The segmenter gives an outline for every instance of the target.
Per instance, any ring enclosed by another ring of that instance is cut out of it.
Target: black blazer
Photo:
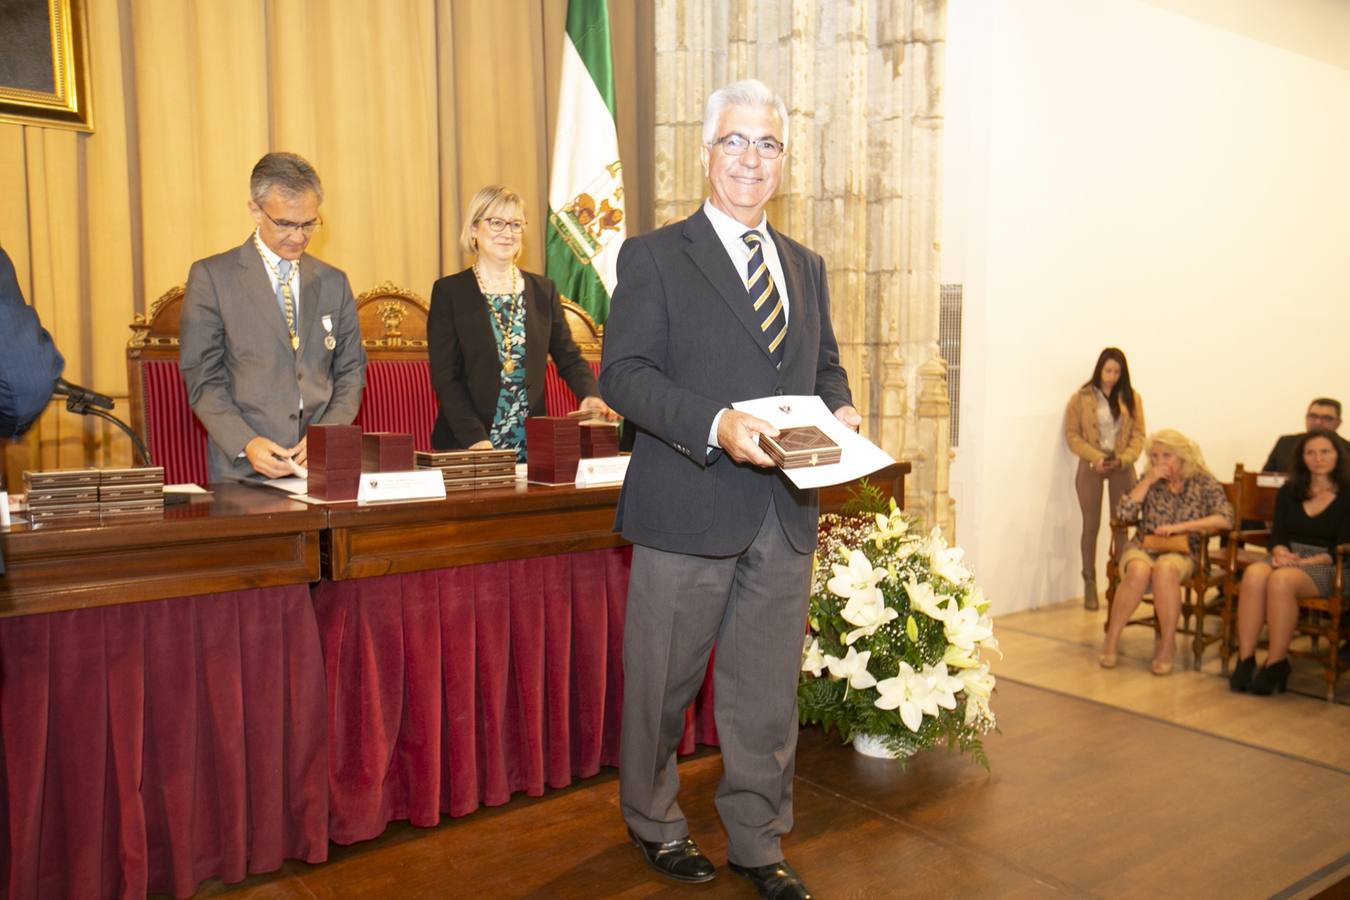
[[[433,287],[427,327],[430,375],[440,408],[431,435],[432,446],[439,450],[463,449],[488,438],[501,390],[501,363],[485,296],[480,291],[472,269],[465,270],[438,280]],[[530,416],[546,414],[545,393],[546,354],[551,355],[561,376],[578,399],[599,394],[593,370],[573,341],[556,288],[548,278],[522,271],[525,303],[525,380]]]
[[[825,265],[819,255],[769,228],[783,266],[789,302],[789,326],[781,368],[776,367],[755,336],[758,326],[743,281],[702,208],[688,219],[625,241],[618,258],[618,281],[606,326],[600,382],[607,403],[639,428],[614,527],[634,543],[674,552],[712,556],[735,555],[751,544],[762,522],[771,497],[792,546],[805,553],[816,546],[818,504],[815,491],[799,491],[777,470],[738,464],[720,451],[706,452],[709,431],[717,412],[735,401],[771,395],[819,395],[832,411],[852,401],[832,328]]]

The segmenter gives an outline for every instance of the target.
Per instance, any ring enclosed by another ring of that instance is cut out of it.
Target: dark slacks
[[[1095,583],[1097,543],[1101,519],[1102,488],[1105,481],[1110,504],[1108,516],[1113,516],[1121,497],[1130,491],[1136,483],[1136,475],[1133,466],[1123,466],[1104,475],[1093,471],[1086,460],[1079,459],[1075,482],[1075,486],[1083,519],[1081,539],[1082,574],[1085,581]],[[1113,530],[1118,553],[1123,546],[1125,528]]]
[[[679,782],[675,753],[684,725],[684,712],[699,690],[715,643],[715,716],[724,768],[715,803],[728,835],[728,858],[744,866],[763,866],[783,859],[778,839],[792,828],[792,784],[797,738],[796,684],[799,676],[812,558],[790,546],[772,503],[753,543],[740,555],[722,558],[685,555],[638,546],[634,548],[624,638],[624,694],[620,772],[620,801],[625,820],[638,836],[651,842],[682,839],[690,831],[677,801]]]

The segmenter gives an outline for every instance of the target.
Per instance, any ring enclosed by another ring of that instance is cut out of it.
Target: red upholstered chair
[[[207,483],[207,433],[190,408],[184,384],[178,369],[179,351],[179,326],[184,287],[180,285],[169,290],[154,302],[146,315],[137,315],[130,326],[132,333],[126,348],[131,426],[147,445],[154,463],[165,468],[165,483]]]
[[[430,436],[438,408],[429,373],[427,341],[428,302],[415,293],[385,282],[356,297],[357,313],[368,361],[365,390],[355,423],[367,432],[384,431],[412,434],[415,450],[431,451]]]
[[[562,306],[575,343],[598,377],[600,365],[603,334],[603,326],[598,325],[582,307],[563,297]],[[551,358],[547,365],[545,388],[546,411],[549,416],[562,416],[579,408],[579,401],[559,375]]]

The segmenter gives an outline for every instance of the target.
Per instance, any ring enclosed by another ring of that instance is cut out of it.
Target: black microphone
[[[83,387],[71,383],[62,378],[57,378],[54,383],[53,394],[67,397],[76,404],[94,406],[109,410],[114,409],[114,402],[112,398]]]

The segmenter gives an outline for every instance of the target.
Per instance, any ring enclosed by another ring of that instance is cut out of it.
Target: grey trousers
[[[743,553],[725,559],[686,555],[634,546],[624,637],[624,694],[620,762],[620,799],[623,816],[634,833],[646,841],[670,841],[690,833],[677,799],[679,783],[675,752],[684,728],[684,712],[698,693],[715,643],[715,716],[724,770],[716,795],[716,807],[728,835],[728,858],[744,866],[762,866],[784,859],[778,839],[792,828],[792,787],[797,735],[796,687],[800,670],[812,555],[797,552],[788,542],[771,503],[758,535]]]
[[[1133,466],[1123,466],[1105,475],[1094,472],[1086,460],[1079,459],[1075,482],[1075,486],[1082,514],[1083,522],[1081,539],[1082,575],[1085,581],[1095,583],[1097,543],[1100,525],[1103,481],[1107,484],[1110,506],[1110,514],[1113,515],[1121,497],[1130,491],[1136,483],[1136,475]],[[1114,529],[1117,549],[1123,547],[1125,529]]]

